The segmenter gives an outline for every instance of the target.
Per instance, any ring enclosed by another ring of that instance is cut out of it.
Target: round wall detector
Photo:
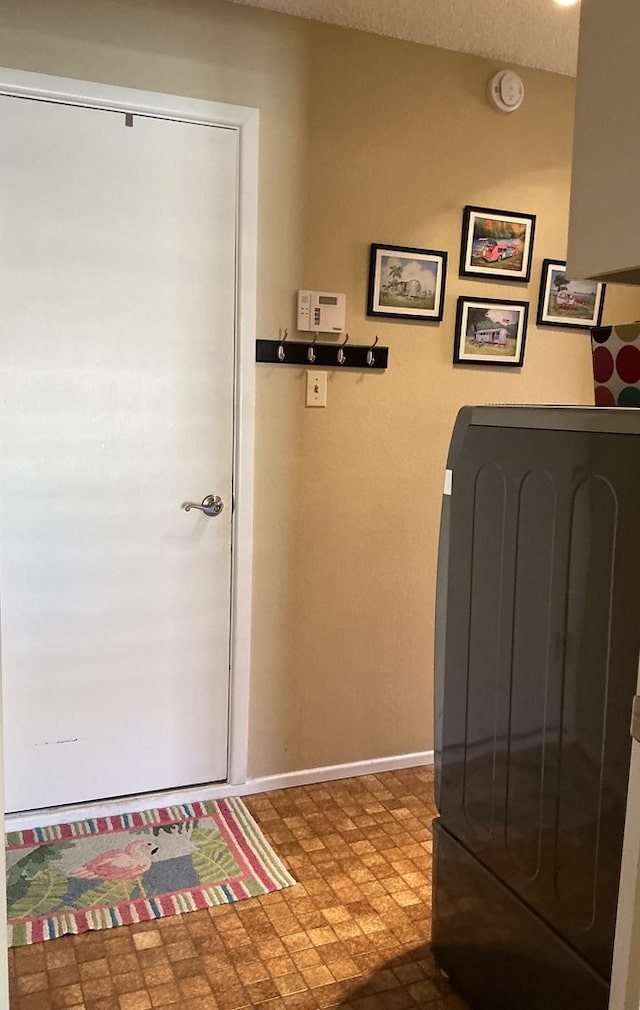
[[[511,70],[503,70],[495,74],[489,82],[488,94],[490,102],[494,108],[506,113],[513,112],[521,106],[524,98],[524,84],[518,74]]]

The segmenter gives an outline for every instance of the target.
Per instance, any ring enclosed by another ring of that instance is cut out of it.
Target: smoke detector
[[[517,110],[522,104],[524,97],[524,84],[518,74],[511,70],[503,70],[495,74],[489,82],[488,93],[490,104],[500,112],[509,113]]]

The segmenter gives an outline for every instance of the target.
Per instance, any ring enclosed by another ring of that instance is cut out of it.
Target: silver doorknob
[[[206,516],[217,516],[224,509],[224,503],[219,495],[208,495],[203,499],[201,504],[190,502],[184,503],[182,507],[187,512],[193,509],[201,510]]]

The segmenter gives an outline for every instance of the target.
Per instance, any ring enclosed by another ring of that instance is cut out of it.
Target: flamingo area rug
[[[260,895],[292,885],[296,882],[273,850],[240,799],[201,802],[10,833],[6,839],[9,945],[20,946],[53,938],[179,914]]]

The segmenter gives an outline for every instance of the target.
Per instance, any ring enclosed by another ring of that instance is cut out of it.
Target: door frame
[[[0,95],[54,102],[232,129],[238,133],[236,287],[235,360],[232,548],[228,752],[227,783],[237,786],[247,779],[252,568],[252,538],[254,483],[254,436],[257,243],[258,146],[259,113],[258,109],[15,70],[0,67]]]
[[[637,952],[640,948],[640,743],[634,739],[632,744],[626,815],[614,947],[609,1010],[637,1010],[640,1002],[640,959]],[[640,695],[640,672],[636,694]]]

